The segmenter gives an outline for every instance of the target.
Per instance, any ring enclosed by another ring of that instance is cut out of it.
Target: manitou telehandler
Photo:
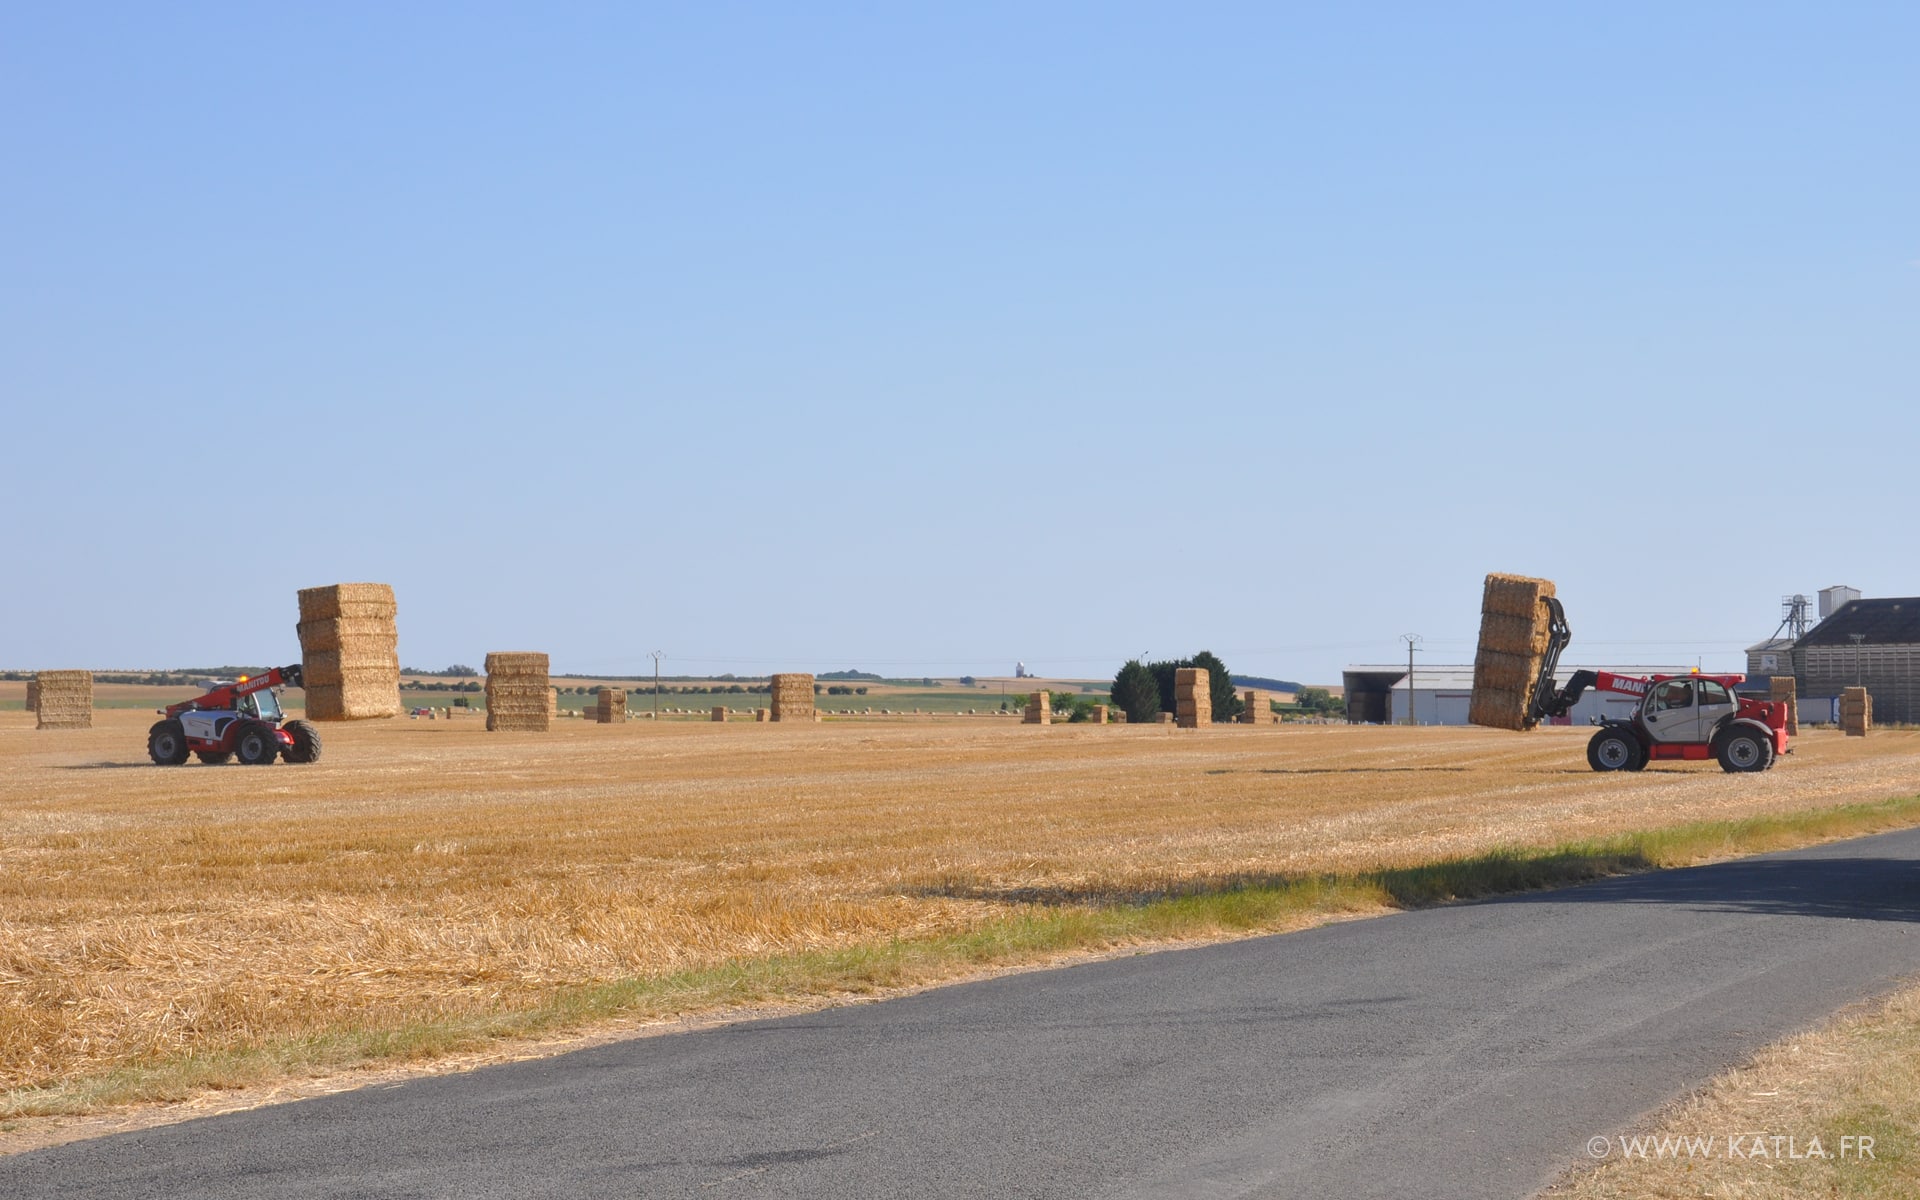
[[[1588,761],[1594,771],[1642,770],[1650,761],[1716,759],[1726,772],[1751,772],[1769,769],[1788,749],[1786,704],[1737,696],[1732,689],[1746,678],[1737,674],[1707,674],[1628,676],[1582,669],[1574,672],[1563,690],[1554,685],[1560,653],[1572,639],[1559,600],[1548,596],[1541,600],[1550,610],[1551,640],[1534,689],[1530,715],[1533,720],[1564,716],[1588,688],[1641,698],[1631,719],[1603,719],[1587,748]]]
[[[153,763],[170,766],[183,764],[191,753],[210,766],[236,759],[246,765],[269,765],[282,756],[288,763],[312,763],[320,758],[321,742],[317,729],[305,720],[285,720],[275,690],[284,686],[302,686],[302,666],[295,664],[217,684],[200,697],[168,706],[149,732],[148,749]]]

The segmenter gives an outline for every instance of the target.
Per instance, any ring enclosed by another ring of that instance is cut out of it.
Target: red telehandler
[[[1595,771],[1641,770],[1652,760],[1717,760],[1725,772],[1753,772],[1769,769],[1788,749],[1786,704],[1737,696],[1732,689],[1746,678],[1737,674],[1628,676],[1582,669],[1573,673],[1564,689],[1555,688],[1555,675],[1560,653],[1572,638],[1559,601],[1551,597],[1541,599],[1550,611],[1551,640],[1536,683],[1529,716],[1534,720],[1564,716],[1588,688],[1641,698],[1631,719],[1604,719],[1588,745],[1587,761]]]
[[[304,720],[285,720],[275,690],[284,686],[302,686],[302,666],[295,664],[218,685],[197,698],[168,706],[149,732],[148,749],[154,764],[171,766],[183,764],[192,753],[204,763],[217,766],[236,758],[245,765],[270,765],[280,756],[290,763],[310,763],[319,760],[322,744],[316,727]]]

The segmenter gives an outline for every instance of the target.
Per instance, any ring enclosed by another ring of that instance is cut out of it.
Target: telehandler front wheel
[[[1721,739],[1715,753],[1724,772],[1739,773],[1763,771],[1771,766],[1774,757],[1772,743],[1753,730],[1736,729]]]
[[[1587,755],[1590,766],[1594,771],[1607,772],[1636,769],[1644,764],[1642,748],[1631,734],[1615,728],[1601,728],[1588,743]]]
[[[287,721],[283,728],[293,738],[293,745],[282,750],[284,761],[291,763],[314,763],[320,758],[322,746],[319,732],[314,725],[304,720]]]
[[[280,755],[281,747],[274,729],[263,724],[248,723],[241,730],[235,741],[235,754],[242,765],[270,765]]]

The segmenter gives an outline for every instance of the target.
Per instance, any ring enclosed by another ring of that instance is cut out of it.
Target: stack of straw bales
[[[1279,722],[1279,715],[1272,710],[1272,695],[1266,691],[1255,689],[1246,689],[1243,698],[1243,711],[1240,718],[1242,724],[1266,724]]]
[[[484,664],[487,717],[486,728],[490,731],[548,731],[553,692],[550,683],[549,656],[541,652],[494,652],[486,655]]]
[[[86,729],[92,726],[93,684],[91,672],[83,670],[39,671],[35,681],[37,685],[34,698],[38,729]]]
[[[1182,728],[1196,728],[1212,722],[1210,674],[1205,668],[1176,668],[1175,676],[1176,724]]]
[[[1037,691],[1030,696],[1022,719],[1022,724],[1037,725],[1051,725],[1051,697],[1049,691]]]
[[[296,628],[302,648],[303,691],[307,719],[319,721],[388,718],[400,713],[396,617],[397,609],[391,585],[372,583],[352,583],[302,589],[298,593],[300,619]]]
[[[714,706],[711,711],[711,721],[717,723],[725,723],[728,719],[728,709],[723,706]]]
[[[1104,725],[1109,723],[1109,706],[1104,704],[1095,704],[1093,708],[1093,724]]]
[[[1163,724],[1174,724],[1175,718],[1173,713],[1163,711],[1156,714],[1156,723]]]
[[[626,693],[623,689],[603,687],[597,694],[596,716],[599,724],[625,723],[627,719]]]
[[[25,712],[37,712],[39,685],[37,679],[27,681],[26,689]]]
[[[1789,736],[1797,736],[1799,732],[1797,720],[1797,695],[1796,680],[1792,677],[1775,676],[1770,678],[1770,699],[1776,702],[1785,702],[1787,720],[1786,729]]]
[[[772,675],[770,681],[771,705],[771,720],[775,722],[792,721],[812,721],[814,714],[814,676],[809,673],[783,673]]]
[[[1843,733],[1847,736],[1866,736],[1872,725],[1872,697],[1865,687],[1848,687],[1843,689],[1840,701],[1840,719]],[[41,703],[45,703],[44,691]]]
[[[1551,640],[1551,617],[1543,598],[1555,596],[1551,580],[1495,573],[1485,577],[1481,626],[1469,712],[1469,722],[1487,727],[1519,731],[1531,729],[1537,722],[1529,717],[1533,688]]]

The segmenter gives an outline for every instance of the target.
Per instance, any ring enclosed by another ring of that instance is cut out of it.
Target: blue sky
[[[1569,659],[1739,665],[1738,648],[1773,631],[1780,595],[1845,582],[1874,595],[1917,593],[1914,472],[1920,364],[1920,10],[1910,5],[404,5],[16,7],[0,20],[0,369],[7,496],[0,666],[109,668],[291,659],[297,587],[366,578],[395,584],[408,665],[476,662],[488,649],[548,649],[558,670],[632,672],[663,649],[668,672],[873,669],[884,673],[1110,673],[1125,656],[1215,649],[1238,671],[1335,681],[1344,662],[1396,659],[1403,631],[1424,634],[1432,662],[1469,660],[1483,573],[1507,569],[1556,579],[1576,635]]]

